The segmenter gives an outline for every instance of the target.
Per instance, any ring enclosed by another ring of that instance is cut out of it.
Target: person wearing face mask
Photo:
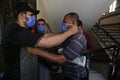
[[[74,34],[77,33],[78,29],[76,28],[76,24],[72,25],[74,26],[70,28],[70,29],[65,32],[64,33],[51,35],[50,33],[49,35],[47,34],[44,35],[32,33],[28,28],[31,27],[33,27],[36,21],[36,16],[39,12],[39,11],[32,8],[28,3],[24,2],[18,2],[20,3],[16,3],[13,14],[14,12],[15,23],[12,24],[7,27],[6,28],[3,34],[2,41],[2,47],[5,58],[6,64],[6,71],[3,80],[38,80],[37,63],[37,56],[34,55],[38,55],[41,56],[52,62],[56,62],[56,61],[60,63],[65,63],[63,62],[67,61],[60,56],[58,56],[62,58],[60,59],[59,60],[55,57],[54,59],[53,56],[57,56],[59,55],[51,54],[47,54],[47,52],[42,50],[41,48],[49,48],[60,44],[69,37]],[[38,48],[39,46],[39,50],[37,49],[40,53],[38,53],[34,48]],[[37,52],[35,53],[34,53],[35,51]],[[63,61],[60,60],[62,59]]]
[[[42,34],[47,33],[52,33],[52,32],[49,26],[44,19],[41,18],[37,20],[37,27],[36,32],[39,33],[44,33]]]
[[[46,32],[47,26],[46,25],[46,21],[43,19],[41,18],[37,20],[37,25],[36,32],[39,34],[43,34],[43,36]]]
[[[35,17],[31,17],[24,15],[29,18],[27,22],[25,23],[28,25],[28,29],[33,33],[35,32],[34,27],[35,21],[36,23],[36,18]]]
[[[38,58],[39,64],[39,76],[40,80],[50,80],[50,72],[51,70],[50,68],[51,64],[50,66],[51,62],[49,62],[43,58],[41,57]],[[36,33],[41,34],[43,35],[47,33],[46,29],[47,31],[47,28],[46,21],[43,19],[41,18],[37,20]]]
[[[76,34],[70,37],[66,40],[61,48],[64,50],[60,52],[62,53],[60,54],[62,54],[66,57],[67,61],[66,63],[62,64],[62,73],[64,77],[65,80],[89,80],[85,77],[87,77],[87,70],[85,66],[86,66],[86,58],[85,54],[86,52],[87,42],[85,37],[83,33],[80,31],[79,18],[78,14],[74,12],[73,12],[66,14],[64,17],[63,22],[61,28],[62,32],[66,32],[73,24],[73,21],[76,20],[77,22],[77,26],[79,30],[78,31]]]
[[[79,17],[77,13],[73,12],[69,13],[64,16],[63,22],[61,28],[63,33],[67,31],[72,27],[73,27],[73,26],[75,22],[76,26],[78,29],[77,33],[71,36],[61,44],[57,46],[56,47],[56,48],[58,52],[56,53],[59,53],[59,57],[57,54],[56,56],[52,54],[48,54],[44,53],[45,54],[51,56],[51,58],[46,57],[41,54],[41,52],[40,50],[31,48],[28,48],[28,50],[30,53],[37,54],[42,55],[43,59],[44,58],[49,61],[55,62],[56,63],[61,64],[62,68],[62,74],[64,78],[64,80],[88,80],[87,75],[87,70],[85,66],[86,66],[86,57],[85,55],[87,43],[86,39],[82,32],[80,31],[80,27],[78,21],[79,21]],[[59,58],[62,57],[62,59]]]

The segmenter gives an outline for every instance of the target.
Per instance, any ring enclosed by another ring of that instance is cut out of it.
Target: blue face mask
[[[38,31],[43,32],[45,31],[46,27],[45,25],[38,25],[37,29],[38,27]]]
[[[34,26],[36,21],[36,18],[34,17],[27,17],[30,19],[26,22],[28,27],[30,28]]]
[[[61,28],[62,32],[63,32],[67,31],[67,23],[62,23]]]

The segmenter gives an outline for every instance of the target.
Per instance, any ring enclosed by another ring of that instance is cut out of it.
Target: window
[[[116,0],[110,5],[109,9],[109,13],[115,11],[117,1]]]

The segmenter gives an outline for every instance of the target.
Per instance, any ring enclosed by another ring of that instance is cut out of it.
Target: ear
[[[19,14],[21,19],[24,20],[28,20],[28,19],[25,14],[26,13],[21,13]]]
[[[21,13],[21,15],[24,17],[22,18],[27,18],[26,14],[25,13]]]
[[[18,15],[20,19],[25,19],[24,13],[19,13],[19,15]]]

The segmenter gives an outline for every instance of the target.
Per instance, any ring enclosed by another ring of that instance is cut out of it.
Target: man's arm
[[[25,46],[34,47],[42,47],[47,48],[59,45],[60,44],[70,36],[76,33],[77,33],[78,28],[74,25],[73,27],[72,27],[67,31],[63,33],[59,34],[53,34],[47,35],[41,36],[43,35],[33,33],[26,29],[24,30],[22,29],[20,30],[16,28],[12,31],[10,35],[12,35],[10,37],[12,38],[8,39],[12,41],[12,44]]]
[[[43,36],[43,39],[42,37],[38,44],[38,47],[47,47],[45,48],[56,46],[60,44],[64,41],[69,37],[72,35],[73,35],[78,32],[78,28],[76,24],[76,22],[74,22],[75,24],[65,32],[60,34],[49,35],[45,36],[47,35]]]
[[[27,47],[27,49],[28,53],[29,53],[40,56],[47,60],[51,62],[56,62],[54,63],[62,64],[66,62],[67,60],[64,55],[59,55],[47,52],[42,50],[38,48]]]

